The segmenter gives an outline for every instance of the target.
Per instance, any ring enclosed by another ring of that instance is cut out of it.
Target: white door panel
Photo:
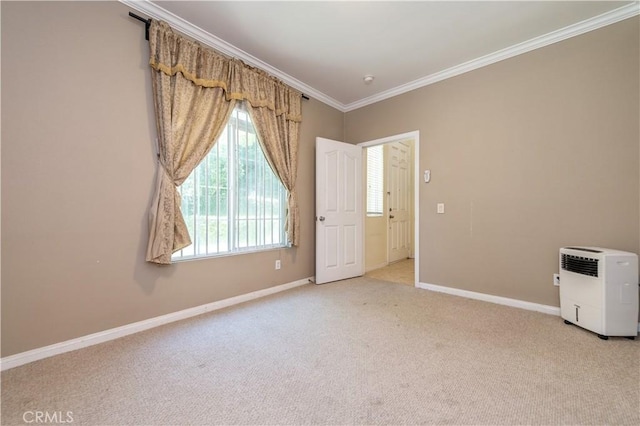
[[[388,162],[389,214],[389,263],[410,257],[411,250],[410,219],[411,221],[410,202],[411,177],[410,172],[411,148],[407,142],[398,142],[386,145]]]
[[[362,275],[364,269],[361,243],[363,233],[362,158],[362,147],[322,138],[316,138],[316,283],[320,284]]]

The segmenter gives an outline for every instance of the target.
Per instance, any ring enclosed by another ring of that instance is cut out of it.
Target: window
[[[196,258],[285,246],[284,230],[286,190],[272,170],[266,160],[247,112],[240,108],[236,108],[221,136],[208,154],[179,188],[182,200],[181,209],[192,240],[191,245],[173,254],[172,260]]]
[[[383,195],[384,191],[383,184],[383,168],[384,164],[383,155],[383,145],[380,145],[367,148],[367,216],[372,217],[383,216]]]

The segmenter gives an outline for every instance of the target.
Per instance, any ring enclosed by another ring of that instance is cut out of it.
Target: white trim
[[[362,148],[405,140],[412,140],[414,147],[414,224],[414,232],[413,255],[413,259],[419,259],[419,244],[420,246],[419,231],[420,218],[419,209],[419,199],[420,179],[421,173],[419,172],[420,160],[420,133],[418,130],[359,143]],[[414,285],[418,288],[419,280],[419,261],[414,261]],[[366,250],[365,235],[363,231],[362,242],[363,246]]]
[[[0,371],[2,371],[42,359],[105,342],[170,323],[260,298],[313,282],[315,277],[310,277],[304,279],[237,296],[164,315],[133,323],[43,347],[20,353],[0,359]]]
[[[168,23],[176,30],[191,38],[211,47],[223,54],[232,57],[237,58],[254,67],[259,68],[307,95],[339,110],[345,112],[343,104],[293,77],[229,43],[170,12],[166,10],[159,5],[148,0],[118,0],[122,3],[129,7],[145,14],[154,19],[164,21]]]
[[[640,11],[640,1],[628,5],[555,31],[466,62],[376,94],[343,106],[343,111],[347,112],[399,95],[482,67],[553,44],[620,21],[638,15]]]
[[[282,71],[166,10],[157,4],[146,0],[141,1],[131,0],[118,0],[123,4],[147,15],[152,18],[165,21],[180,32],[213,48],[226,55],[238,58],[252,66],[259,68],[278,78],[298,90],[342,112],[347,112],[408,92],[458,75],[579,35],[620,21],[640,14],[640,2],[637,1],[624,6],[566,27],[452,67],[360,100],[348,104],[344,104],[319,91]]]
[[[533,311],[539,312],[551,315],[560,316],[560,308],[552,306],[539,304],[515,299],[508,298],[482,293],[425,283],[420,282],[415,286],[419,288],[452,295],[508,306]]]
[[[415,130],[417,131],[413,131],[391,136],[381,138],[369,141],[358,143],[358,145],[363,147],[363,148],[389,143],[411,139],[416,140],[414,141],[419,142],[419,131]]]

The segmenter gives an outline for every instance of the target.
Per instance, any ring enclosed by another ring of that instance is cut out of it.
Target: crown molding
[[[252,66],[260,69],[283,81],[290,86],[315,99],[320,101],[345,113],[345,105],[282,71],[246,52],[200,28],[178,16],[166,10],[158,5],[147,0],[119,0],[119,2],[135,10],[144,14],[153,19],[165,21],[178,31],[189,37],[206,45],[225,55],[239,59]]]
[[[342,112],[348,112],[455,76],[556,43],[617,22],[636,16],[640,14],[640,2],[636,1],[627,5],[611,11],[535,38],[449,68],[444,70],[348,104],[344,104],[334,99],[246,52],[194,25],[148,0],[118,0],[122,3],[154,19],[165,21],[178,31],[226,55],[240,59],[250,65],[261,69],[278,78],[287,84],[311,97],[328,105]]]
[[[349,104],[344,105],[344,113],[435,83],[521,54],[547,46],[626,19],[636,16],[640,13],[640,2],[635,2],[625,6],[552,32],[492,53],[427,76]]]

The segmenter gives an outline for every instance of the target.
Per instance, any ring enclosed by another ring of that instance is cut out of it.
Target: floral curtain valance
[[[179,72],[188,80],[199,86],[212,88],[216,87],[224,89],[227,100],[245,100],[253,107],[265,107],[275,112],[276,116],[284,115],[288,121],[302,122],[301,107],[301,93],[283,83],[259,69],[252,67],[237,59],[229,58],[184,37],[174,32],[167,23],[153,20],[150,27],[150,46],[151,50],[150,67],[171,76]]]

